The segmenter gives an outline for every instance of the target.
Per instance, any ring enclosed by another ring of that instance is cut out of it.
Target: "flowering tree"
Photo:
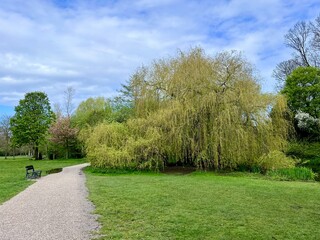
[[[76,138],[77,130],[77,129],[72,127],[70,117],[66,117],[60,116],[51,126],[49,130],[49,132],[51,135],[50,141],[54,143],[61,146],[64,149],[65,153],[65,158],[68,159],[70,154],[70,149],[71,147],[74,143]]]
[[[298,132],[303,136],[305,135],[315,139],[319,138],[320,134],[320,119],[316,118],[307,113],[301,111],[297,111],[299,112],[295,115],[296,124]]]

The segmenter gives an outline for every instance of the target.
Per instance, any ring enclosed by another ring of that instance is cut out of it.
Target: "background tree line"
[[[120,98],[108,99],[102,97],[90,98],[84,101],[75,109],[73,99],[76,90],[69,86],[64,93],[64,103],[56,103],[52,109],[50,102],[46,94],[42,92],[31,92],[26,94],[24,99],[20,100],[19,105],[15,107],[15,116],[2,115],[0,121],[0,154],[6,157],[9,155],[29,155],[36,159],[42,159],[43,155],[47,158],[77,158],[85,156],[84,146],[82,140],[88,128],[96,125],[104,121],[116,121],[121,122],[125,121],[131,110],[131,108],[124,104]]]

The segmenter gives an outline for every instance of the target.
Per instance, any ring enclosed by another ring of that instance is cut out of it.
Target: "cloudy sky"
[[[14,108],[26,92],[43,91],[47,93],[51,103],[62,103],[65,89],[71,86],[75,89],[75,105],[89,97],[100,96],[111,97],[116,95],[121,86],[139,66],[149,64],[152,60],[175,55],[178,49],[187,50],[195,46],[200,46],[210,55],[223,50],[241,50],[248,60],[256,66],[262,78],[262,89],[265,93],[274,91],[276,82],[272,77],[272,72],[278,62],[290,58],[290,50],[283,45],[283,35],[298,21],[313,21],[320,13],[320,0],[170,0],[21,0],[0,0],[0,115],[14,113]]]

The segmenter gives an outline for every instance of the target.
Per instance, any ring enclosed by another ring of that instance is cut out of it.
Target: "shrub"
[[[267,172],[267,176],[268,176],[275,179],[282,180],[297,180],[310,181],[314,181],[317,176],[318,175],[311,170],[311,169],[304,167],[294,167],[296,168],[271,170]]]
[[[251,165],[247,163],[243,164],[239,164],[236,168],[235,170],[237,171],[244,172],[261,173],[264,171],[261,166],[256,165],[258,164],[253,164]]]
[[[295,142],[293,142],[288,145],[288,149],[286,151],[286,155],[289,156],[301,158],[305,158],[304,148],[303,144]]]
[[[287,151],[286,152],[287,155],[290,156],[294,156],[298,158],[305,159],[312,159],[319,158],[320,156],[320,143],[318,142],[312,142],[314,143],[306,142],[292,142],[294,143],[290,143]]]
[[[272,151],[267,154],[262,155],[259,159],[257,159],[255,164],[252,164],[260,168],[261,168],[262,171],[265,172],[269,170],[274,170],[286,168],[293,168],[295,164],[295,162],[291,157],[287,157],[283,152],[279,151]]]

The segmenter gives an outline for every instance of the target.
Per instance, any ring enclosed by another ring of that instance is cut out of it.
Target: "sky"
[[[178,50],[186,51],[193,47],[202,47],[207,54],[212,56],[221,51],[239,50],[255,66],[261,78],[262,92],[275,92],[276,82],[272,77],[272,72],[278,63],[290,58],[291,50],[284,46],[284,36],[293,25],[299,21],[313,21],[320,13],[320,0],[314,0],[156,0],[36,0],[0,0],[0,115],[14,115],[14,108],[27,92],[42,91],[47,94],[52,104],[63,104],[66,89],[71,86],[75,91],[73,102],[75,106],[90,97],[115,97],[121,88],[121,84],[125,84],[136,70],[143,65],[148,66],[153,60],[175,56]]]

